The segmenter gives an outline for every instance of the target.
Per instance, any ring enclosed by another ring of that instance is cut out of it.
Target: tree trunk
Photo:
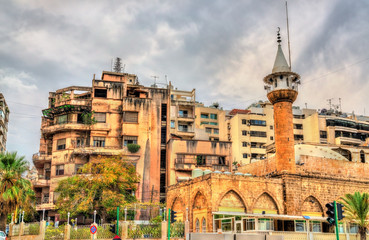
[[[8,214],[1,214],[0,217],[0,231],[4,231],[4,233],[6,229],[7,215]]]
[[[359,227],[360,240],[366,240],[366,228],[362,227]]]

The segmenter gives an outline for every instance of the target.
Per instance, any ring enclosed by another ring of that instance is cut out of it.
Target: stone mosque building
[[[360,158],[348,159],[345,155],[346,150],[339,147],[325,144],[299,144],[295,143],[293,132],[293,125],[292,104],[297,99],[300,76],[292,71],[286,60],[280,44],[280,39],[278,35],[278,49],[272,72],[263,79],[266,86],[268,99],[273,104],[275,137],[275,153],[269,154],[267,159],[259,161],[240,167],[232,173],[216,171],[210,173],[206,171],[194,170],[192,179],[168,187],[167,196],[167,207],[177,212],[178,220],[188,220],[190,232],[213,232],[280,231],[325,233],[335,231],[326,223],[325,204],[339,199],[347,193],[352,193],[356,191],[369,192],[369,164],[364,162],[369,152],[369,147],[356,147],[352,152],[360,152],[364,160],[360,162]],[[340,233],[357,233],[357,225],[343,221],[340,225]]]

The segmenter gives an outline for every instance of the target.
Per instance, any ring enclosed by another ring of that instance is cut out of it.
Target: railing
[[[40,231],[40,223],[38,222],[34,223],[25,223],[24,226],[23,235],[39,235]]]
[[[111,224],[103,224],[97,227],[97,239],[112,239],[115,235],[115,234],[109,231],[109,228]],[[121,232],[120,230],[119,232]]]
[[[70,235],[70,239],[90,239],[91,234],[90,231],[90,225],[78,225],[80,226],[72,227],[71,226]]]
[[[185,226],[183,222],[174,222],[176,223],[172,223],[170,227],[170,236],[173,238],[184,238],[185,232]]]
[[[143,224],[137,225],[133,224],[128,226],[128,238],[134,238],[132,239],[139,238],[161,238],[161,224]]]
[[[177,158],[175,160],[176,165],[177,164],[186,164],[199,166],[210,167],[214,165],[225,166],[229,166],[229,162],[226,160],[221,159],[215,160],[209,160],[195,159]]]

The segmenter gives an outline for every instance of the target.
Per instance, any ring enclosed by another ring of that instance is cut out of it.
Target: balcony
[[[114,156],[123,154],[128,155],[129,155],[127,150],[121,149],[121,148],[117,146],[111,147],[107,146],[103,147],[91,147],[87,146],[85,147],[77,147],[74,149],[73,150],[73,154],[78,155],[90,154],[93,155],[99,155]]]
[[[46,176],[42,175],[39,175],[37,180],[32,182],[32,183],[34,187],[38,187],[43,188],[41,187],[46,187],[50,186],[50,174]]]
[[[80,122],[70,121],[60,124],[46,126],[41,129],[41,130],[43,134],[47,134],[65,131],[78,130],[84,130],[84,131],[93,129],[91,125],[87,125]]]
[[[55,207],[55,206],[49,197],[45,197],[41,198],[36,198],[36,210],[39,211],[44,209],[47,210],[54,209]]]
[[[266,149],[265,148],[255,147],[251,147],[251,153],[260,154],[266,154]]]
[[[36,153],[34,154],[33,154],[32,158],[34,165],[41,165],[46,163],[51,162],[52,156],[53,155],[48,155],[41,153]]]
[[[339,145],[361,145],[363,143],[360,139],[345,137],[336,137],[335,140],[336,144]]]
[[[67,105],[82,106],[91,106],[92,104],[92,99],[65,99],[67,100],[62,100],[58,101],[55,103],[55,107],[58,107],[63,105]]]
[[[189,114],[180,114],[177,116],[177,120],[183,122],[193,122],[195,118],[194,117],[193,115]]]
[[[206,160],[205,162],[201,161],[197,161],[196,159],[190,159],[176,158],[175,161],[175,168],[176,170],[187,171],[191,171],[196,168],[206,168],[215,171],[215,170],[224,171],[229,171],[229,162],[224,160]]]
[[[178,130],[177,133],[177,135],[182,136],[189,137],[193,137],[195,136],[195,132],[193,132],[189,130],[185,131],[187,130]]]

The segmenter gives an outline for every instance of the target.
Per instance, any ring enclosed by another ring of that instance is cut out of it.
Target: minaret
[[[277,172],[286,172],[295,173],[295,162],[294,143],[293,124],[292,103],[296,100],[298,93],[298,84],[300,84],[300,76],[296,73],[292,72],[283,53],[281,46],[281,40],[279,30],[277,36],[278,48],[277,53],[272,73],[265,77],[264,81],[266,84],[265,88],[268,91],[267,96],[269,100],[273,105],[274,111],[275,144],[276,152],[275,156]]]

